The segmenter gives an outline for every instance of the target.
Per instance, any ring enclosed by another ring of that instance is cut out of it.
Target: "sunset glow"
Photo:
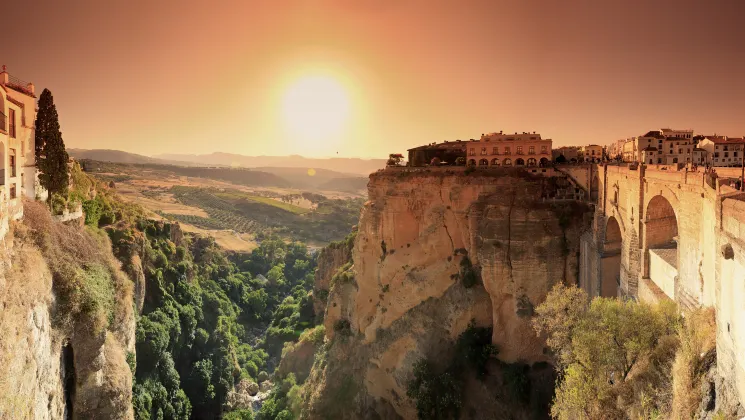
[[[282,114],[284,127],[292,137],[296,146],[304,148],[323,145],[339,134],[343,129],[349,117],[350,111],[350,100],[345,88],[337,81],[331,77],[314,75],[299,78],[290,84],[282,98]]]

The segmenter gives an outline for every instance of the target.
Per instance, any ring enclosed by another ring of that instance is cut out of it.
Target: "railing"
[[[29,83],[23,80],[8,74],[8,81],[6,85],[10,86],[14,88],[30,95],[33,94],[29,88]]]

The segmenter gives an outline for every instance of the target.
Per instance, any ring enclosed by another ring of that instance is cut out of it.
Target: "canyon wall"
[[[329,340],[324,357],[317,361],[309,379],[312,392],[305,414],[309,418],[332,416],[336,418],[416,418],[416,411],[405,392],[415,362],[422,358],[446,360],[455,341],[473,319],[477,326],[490,326],[501,362],[533,365],[532,376],[548,359],[542,338],[536,336],[529,323],[534,310],[555,283],[578,284],[580,235],[589,227],[593,211],[584,204],[569,200],[551,200],[567,180],[531,176],[520,170],[500,169],[468,173],[444,170],[414,170],[393,168],[370,175],[369,198],[363,209],[349,265],[339,260],[325,268],[317,284],[329,284],[324,322]],[[486,381],[470,385],[465,408],[471,407],[478,418],[492,418],[511,404],[508,397],[495,399],[493,390],[500,384]],[[346,271],[329,278],[332,268]],[[348,404],[339,408],[340,401]]]
[[[112,303],[110,315],[104,313],[103,328],[96,328],[83,314],[78,318],[62,308],[69,308],[71,297],[79,297],[80,289],[62,297],[56,291],[60,265],[69,261],[56,261],[57,267],[50,265],[50,249],[41,249],[38,242],[40,231],[25,225],[28,221],[13,223],[9,232],[0,243],[0,303],[2,310],[0,323],[0,418],[29,419],[99,418],[114,419],[132,419],[133,415],[131,404],[132,376],[127,358],[129,352],[134,356],[135,326],[134,308],[129,290],[131,281],[122,274],[111,253],[110,244],[104,234],[96,239],[89,237],[88,242],[100,245],[94,249],[101,260],[112,262],[105,267],[114,295],[102,296],[97,289],[85,289],[86,296],[95,299],[81,298],[79,310],[95,314],[104,299]],[[26,214],[42,215],[43,229],[55,229],[51,217],[41,204],[31,203],[26,206]],[[64,234],[84,233],[80,226],[67,226]],[[68,279],[80,280],[85,274],[73,268]],[[86,243],[72,236],[70,247]],[[81,252],[89,252],[89,248],[81,246]],[[55,246],[53,238],[48,245]]]

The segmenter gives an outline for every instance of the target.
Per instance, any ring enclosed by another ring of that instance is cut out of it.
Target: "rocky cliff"
[[[12,226],[11,231],[0,242],[0,303],[2,307],[0,324],[0,418],[27,419],[97,418],[128,419],[133,417],[131,405],[132,376],[128,362],[128,354],[134,352],[135,319],[132,298],[132,283],[121,271],[111,252],[111,246],[106,235],[89,232],[79,226],[64,225],[54,221],[42,204],[29,202],[24,205],[25,220]]]
[[[471,172],[386,170],[372,174],[368,185],[369,199],[363,209],[350,261],[337,252],[322,254],[318,267],[325,267],[315,284],[329,286],[324,320],[328,341],[310,374],[305,418],[416,418],[416,410],[406,394],[406,384],[412,377],[413,363],[423,358],[444,360],[452,351],[453,343],[473,319],[477,325],[492,327],[492,340],[498,350],[499,361],[493,360],[490,367],[495,377],[469,383],[463,410],[475,418],[493,418],[510,403],[498,374],[500,364],[519,363],[528,367],[531,380],[547,380],[542,370],[547,359],[542,338],[536,336],[529,323],[534,309],[555,283],[577,284],[580,233],[589,227],[592,210],[579,202],[552,200],[560,186],[555,179],[533,177],[522,171]],[[548,402],[539,387],[534,385],[529,401],[534,410],[543,411]],[[335,257],[324,262],[324,255]],[[549,375],[548,388],[554,387]]]

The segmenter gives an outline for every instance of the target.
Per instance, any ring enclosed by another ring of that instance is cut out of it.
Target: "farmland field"
[[[266,181],[275,179],[270,176],[251,176],[261,182],[257,185],[234,184],[221,179],[209,179],[182,175],[165,165],[157,166],[117,164],[101,162],[85,162],[84,168],[94,176],[109,183],[126,200],[139,204],[151,212],[151,217],[180,221],[185,230],[209,235],[228,249],[241,250],[249,249],[268,236],[277,235],[288,240],[300,240],[321,246],[331,241],[343,239],[357,222],[364,199],[361,194],[338,191],[305,191],[301,189],[266,186]],[[189,168],[197,173],[210,172]],[[284,180],[275,183],[285,185]],[[221,172],[223,177],[228,172]]]

